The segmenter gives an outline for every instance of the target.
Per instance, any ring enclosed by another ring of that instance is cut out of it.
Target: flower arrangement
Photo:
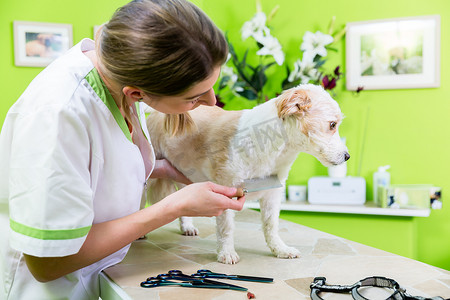
[[[253,18],[249,21],[245,22],[241,29],[242,39],[245,40],[252,38],[256,44],[257,48],[256,56],[258,57],[258,64],[255,66],[248,62],[248,56],[249,52],[248,48],[243,57],[239,57],[234,48],[233,44],[227,39],[229,47],[229,58],[226,65],[222,67],[222,73],[220,83],[218,88],[219,94],[221,90],[227,87],[235,94],[239,95],[249,100],[255,100],[258,104],[266,101],[263,89],[267,81],[266,71],[275,64],[283,65],[284,61],[284,53],[278,39],[271,35],[270,29],[267,24],[275,14],[278,9],[278,5],[274,8],[267,18],[264,12],[262,12],[260,2],[257,2],[257,11]],[[228,66],[231,62],[232,66]]]
[[[223,105],[222,99],[224,94],[227,90],[234,95],[240,96],[254,102],[255,105],[266,101],[267,97],[264,90],[267,80],[266,71],[274,66],[282,67],[285,62],[285,56],[280,43],[271,33],[271,29],[268,25],[275,15],[279,7],[275,7],[268,16],[262,11],[260,0],[257,0],[257,11],[251,20],[244,23],[241,29],[242,40],[252,39],[256,44],[256,53],[250,52],[249,47],[241,57],[237,54],[233,45],[227,37],[229,48],[229,57],[226,64],[222,67],[222,71],[216,91],[219,105]],[[338,51],[331,46],[340,40],[345,35],[345,28],[334,32],[334,26],[335,18],[333,18],[329,26],[328,35],[318,31],[314,33],[307,31],[300,46],[301,57],[295,61],[292,71],[286,64],[287,75],[280,85],[280,91],[304,83],[320,84],[326,89],[332,91],[336,86],[337,82],[342,76],[339,65],[334,67],[332,73],[325,68],[329,51]],[[253,60],[253,64],[249,62],[249,54]]]
[[[342,38],[345,33],[345,28],[333,34],[335,18],[333,17],[328,30],[328,34],[324,34],[320,30],[315,33],[308,31],[304,34],[302,43],[300,49],[302,53],[302,57],[295,62],[293,70],[291,72],[287,66],[288,77],[282,82],[282,88],[285,89],[301,84],[309,83],[320,84],[326,89],[331,91],[336,87],[336,83],[342,76],[339,65],[333,68],[333,72],[327,72],[324,66],[327,61],[328,50],[337,52],[337,49],[331,47],[332,44],[337,42]]]

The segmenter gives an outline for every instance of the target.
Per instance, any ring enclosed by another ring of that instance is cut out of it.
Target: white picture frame
[[[58,57],[71,48],[73,44],[72,25],[70,24],[49,23],[18,21],[14,21],[13,25],[14,29],[14,60],[16,66],[41,67],[45,67]]]
[[[435,88],[440,86],[440,15],[435,15],[426,16],[399,18],[347,23],[346,28],[346,89],[351,90],[357,90],[362,88],[366,90],[389,89]]]

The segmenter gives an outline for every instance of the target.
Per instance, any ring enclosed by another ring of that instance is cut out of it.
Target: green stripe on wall
[[[74,239],[86,236],[92,226],[81,227],[83,228],[60,230],[49,230],[39,229],[27,226],[14,221],[10,219],[10,226],[12,230],[18,233],[31,237],[43,240],[63,240]]]

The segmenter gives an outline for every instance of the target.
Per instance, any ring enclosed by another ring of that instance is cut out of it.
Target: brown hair
[[[227,43],[222,33],[206,15],[196,6],[186,0],[135,0],[118,9],[109,22],[104,25],[97,39],[97,53],[101,70],[104,74],[122,87],[129,86],[138,88],[148,95],[161,96],[179,95],[210,76],[214,68],[221,65],[225,62],[228,51]],[[129,110],[128,105],[123,105],[125,114],[129,116]],[[179,115],[168,115],[169,119],[179,117]],[[185,113],[185,118],[190,119],[189,115]],[[172,121],[172,125],[181,123]],[[122,104],[125,100],[123,95]]]

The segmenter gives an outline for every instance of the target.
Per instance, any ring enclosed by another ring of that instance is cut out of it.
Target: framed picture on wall
[[[361,87],[366,90],[377,89],[403,89],[440,87],[440,15],[425,16],[348,23],[346,34],[346,86],[348,90],[356,90]]]
[[[70,48],[73,44],[72,31],[72,24],[43,23],[19,21],[14,21],[14,46],[15,66],[22,66],[45,67],[51,62]]]

